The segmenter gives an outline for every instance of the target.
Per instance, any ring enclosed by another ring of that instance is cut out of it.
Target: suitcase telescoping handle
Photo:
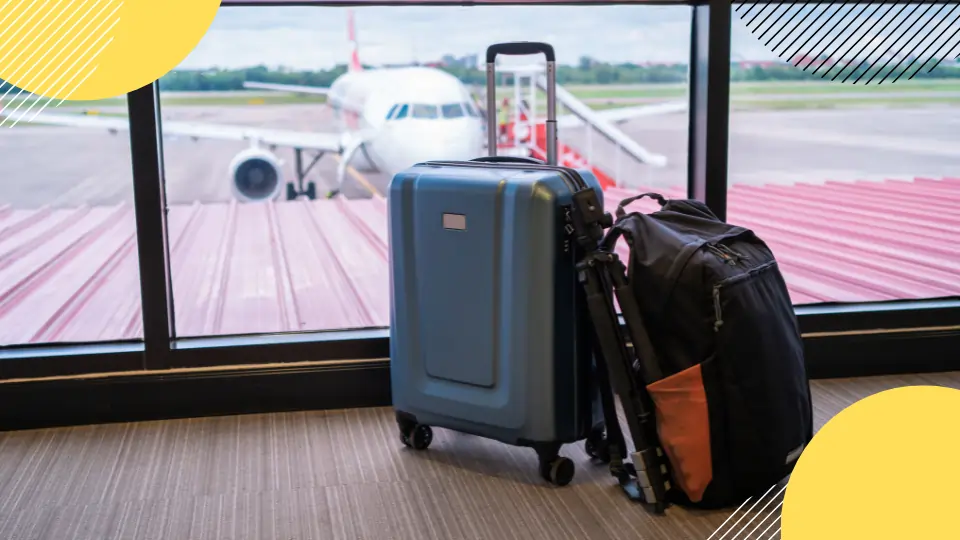
[[[491,156],[496,156],[497,141],[496,118],[497,103],[496,96],[496,84],[495,63],[497,55],[521,56],[542,53],[546,56],[547,85],[546,156],[548,165],[557,165],[557,133],[556,110],[556,63],[554,50],[552,46],[546,43],[538,42],[508,42],[491,45],[486,51],[486,71],[487,81],[486,85],[488,124],[488,151]]]

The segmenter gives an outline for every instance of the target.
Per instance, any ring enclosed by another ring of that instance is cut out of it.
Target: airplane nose
[[[443,150],[444,153],[451,156],[443,159],[462,160],[469,160],[480,156],[477,153],[479,149],[474,147],[470,138],[465,137],[457,140],[448,141]]]
[[[457,161],[474,159],[483,155],[483,135],[479,129],[471,129],[462,125],[440,125],[434,124],[429,126],[402,126],[406,129],[396,129],[391,134],[391,147],[404,150],[396,153],[395,160],[399,170],[420,163],[433,160],[452,160]]]
[[[478,156],[479,147],[475,148],[475,142],[472,138],[459,133],[450,133],[443,136],[420,139],[417,151],[419,161],[438,160],[469,160]]]

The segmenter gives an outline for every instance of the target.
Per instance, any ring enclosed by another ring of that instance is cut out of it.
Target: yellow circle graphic
[[[0,78],[26,92],[53,99],[94,100],[118,96],[148,84],[171,70],[193,50],[211,25],[220,4],[219,0],[9,0],[0,11]],[[5,84],[1,96],[10,95],[12,86]]]
[[[855,403],[830,420],[816,435],[797,463],[786,490],[782,514],[782,539],[787,540],[818,540],[866,538],[873,540],[914,538],[927,540],[960,538],[960,523],[956,515],[960,477],[960,390],[933,386],[909,386],[878,393]]]

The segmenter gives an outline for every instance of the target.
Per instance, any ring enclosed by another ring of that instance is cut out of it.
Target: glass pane
[[[554,45],[558,56],[557,83],[576,99],[572,104],[557,100],[559,156],[569,166],[590,166],[608,189],[611,203],[637,192],[656,191],[669,196],[685,197],[687,187],[689,55],[692,9],[678,6],[619,6],[529,8],[525,7],[490,9],[496,20],[516,21],[519,28],[509,35],[511,39],[545,41]],[[543,64],[542,56],[499,57],[497,98],[500,153],[514,153],[516,146],[533,146],[534,157],[545,158],[545,138],[546,94],[541,87],[531,92],[528,66]],[[542,29],[524,24],[534,20],[534,13],[544,21]],[[473,84],[484,85],[486,75],[480,70]],[[582,119],[576,111],[584,104],[590,117]],[[539,120],[535,127],[527,117],[532,112]],[[578,33],[587,32],[589,40]]]
[[[385,192],[392,175],[412,164],[432,159],[470,159],[486,154],[484,124],[476,108],[463,110],[460,103],[485,104],[482,52],[494,41],[545,40],[557,47],[559,84],[574,96],[559,107],[563,164],[592,167],[606,180],[614,200],[624,193],[652,187],[669,191],[686,187],[687,74],[690,34],[690,7],[637,6],[449,7],[355,7],[356,34],[347,33],[348,9],[331,7],[231,7],[222,9],[202,42],[181,65],[161,80],[173,283],[177,334],[187,336],[386,327],[389,323]],[[537,116],[529,120],[529,131],[536,136],[545,121],[543,94],[527,86],[520,89]],[[459,121],[430,123],[385,120],[389,110],[399,103],[394,119],[417,117],[441,118],[440,104],[450,104]],[[543,136],[503,140],[510,152],[536,155],[542,148]],[[504,58],[503,98],[514,96],[507,65],[518,59]],[[586,122],[571,112],[579,104],[587,106]],[[353,62],[349,35],[357,35],[357,61]],[[594,125],[603,114],[609,133],[600,133]]]
[[[412,117],[422,119],[434,119],[438,118],[438,111],[436,105],[414,104],[412,108]]]
[[[87,342],[142,338],[138,260],[129,135],[126,129],[126,97],[90,102],[53,101],[28,95],[0,81],[0,163],[4,163],[4,177],[0,184],[0,346],[39,343]],[[84,127],[74,125],[82,119]]]
[[[444,118],[459,118],[464,116],[465,114],[460,103],[453,103],[451,104],[446,104],[441,106],[441,111]]]
[[[906,31],[915,23],[944,28],[951,23],[930,10],[914,4],[858,5],[770,4],[734,5],[729,168],[728,220],[755,229],[777,254],[795,303],[862,302],[933,298],[960,294],[960,164],[960,66],[953,59],[960,50],[960,35],[949,41],[950,33]],[[820,23],[798,25],[804,19]]]

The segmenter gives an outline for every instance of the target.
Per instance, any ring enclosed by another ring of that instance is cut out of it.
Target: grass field
[[[899,81],[895,84],[863,86],[833,82],[769,82],[731,83],[732,108],[739,110],[748,109],[789,110],[850,108],[855,107],[912,107],[934,105],[960,105],[960,80]],[[687,91],[687,84],[640,84],[636,85],[570,85],[565,88],[595,109],[606,109],[653,101],[685,98]],[[253,92],[216,92],[207,97],[198,92],[180,94],[166,91],[161,97],[162,106],[216,106],[277,105],[326,102],[324,96]],[[96,101],[66,101],[60,108],[95,110],[99,107],[124,107],[126,102],[122,97]],[[15,109],[23,99],[8,99],[4,100],[4,107],[8,110]],[[498,88],[498,94],[512,95],[512,88]],[[33,98],[26,98],[28,102],[19,107],[21,111],[27,111]]]
[[[862,82],[856,85],[848,83],[842,85],[839,81],[787,82],[731,82],[731,96],[803,94],[813,96],[819,94],[855,94],[864,93],[877,94],[878,98],[883,94],[912,92],[960,92],[960,79],[941,79],[943,80],[899,81],[895,84],[877,85],[876,80],[869,86],[865,86]],[[678,97],[686,94],[687,84],[639,84],[637,85],[612,85],[608,87],[596,85],[567,85],[566,89],[581,98],[639,98]]]

